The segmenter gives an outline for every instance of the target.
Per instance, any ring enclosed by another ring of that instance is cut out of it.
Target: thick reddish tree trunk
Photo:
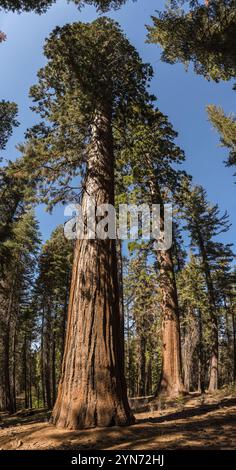
[[[122,364],[122,353],[120,333],[119,291],[118,284],[116,249],[115,240],[105,239],[84,239],[76,241],[69,306],[67,329],[62,371],[57,400],[53,411],[52,420],[57,426],[70,429],[87,428],[98,426],[127,425],[131,424],[134,420],[129,407],[125,381]],[[87,174],[82,204],[82,209],[84,214],[89,204],[89,198],[93,198],[96,207],[101,204],[107,203],[114,204],[114,164],[111,123],[111,113],[103,107],[96,115],[92,132],[92,138],[88,157]]]
[[[173,262],[172,258],[171,249],[164,251],[159,251],[160,277],[160,283],[162,298],[162,350],[163,354],[162,359],[162,370],[158,393],[173,397],[180,395],[184,391],[184,387],[182,378],[181,355],[180,330],[178,301]]]
[[[177,396],[184,392],[184,387],[182,375],[181,352],[180,327],[179,314],[178,297],[176,283],[172,253],[172,248],[165,250],[158,250],[158,244],[157,247],[156,255],[159,266],[161,298],[162,322],[162,366],[161,377],[156,394],[172,397]],[[163,232],[165,223],[164,216],[164,203],[159,186],[156,180],[150,180],[150,189],[152,197],[152,204],[160,204],[160,227]],[[162,233],[160,233],[160,241],[162,237]]]

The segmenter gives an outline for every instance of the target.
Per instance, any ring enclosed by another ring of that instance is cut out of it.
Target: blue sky
[[[205,109],[207,104],[217,104],[222,106],[228,114],[235,111],[235,94],[232,90],[232,84],[228,82],[217,84],[207,81],[202,77],[195,75],[191,69],[186,73],[182,64],[170,65],[160,62],[160,50],[157,46],[145,43],[146,35],[145,24],[151,24],[150,16],[155,13],[155,9],[163,6],[165,0],[138,0],[133,4],[130,0],[121,10],[108,14],[119,22],[129,39],[139,52],[143,60],[152,64],[155,74],[152,84],[152,91],[158,98],[158,106],[163,113],[168,115],[175,129],[179,132],[178,143],[184,150],[186,154],[186,162],[183,167],[194,177],[194,182],[202,185],[206,188],[210,201],[219,203],[221,210],[228,210],[232,224],[230,232],[224,235],[224,242],[234,242],[236,231],[235,215],[236,197],[236,187],[234,183],[233,168],[225,168],[223,161],[227,154],[227,150],[219,147],[219,138],[208,121]],[[37,70],[46,62],[42,52],[45,39],[55,26],[75,21],[93,21],[98,15],[93,7],[86,7],[80,12],[71,4],[67,4],[65,0],[59,0],[45,15],[0,13],[0,31],[4,31],[7,35],[7,41],[0,46],[0,99],[11,100],[17,102],[19,109],[19,118],[21,125],[14,133],[3,156],[8,159],[14,159],[18,155],[14,145],[24,140],[24,131],[36,121],[36,116],[29,110],[30,102],[28,95],[28,91],[31,85],[37,82],[36,76]],[[37,210],[42,236],[44,240],[48,238],[51,232],[56,225],[65,221],[63,213],[64,209],[59,207],[55,210],[52,216],[46,213],[44,207],[40,206]]]

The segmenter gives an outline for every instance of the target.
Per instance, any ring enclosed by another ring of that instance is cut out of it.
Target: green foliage
[[[34,11],[37,13],[45,13],[48,8],[57,1],[55,0],[0,0],[0,9],[8,11],[12,11],[25,12]],[[105,12],[112,8],[118,8],[122,6],[127,0],[67,0],[68,2],[70,1],[81,7],[85,5],[92,5],[96,7],[98,11]]]
[[[232,250],[232,244],[225,244],[217,240],[219,235],[228,231],[230,227],[228,215],[226,212],[221,216],[218,204],[212,205],[208,203],[205,190],[200,185],[193,188],[187,188],[183,193],[183,213],[186,223],[186,227],[190,234],[192,248],[197,252],[202,264],[202,271],[205,275],[207,288],[209,297],[209,304],[211,309],[215,309],[218,301],[218,289],[216,277],[222,276],[226,276],[225,270],[225,266],[230,266],[234,257]]]
[[[50,238],[42,247],[39,259],[39,268],[34,290],[34,303],[37,314],[38,323],[40,327],[37,338],[39,346],[41,376],[43,381],[41,384],[42,392],[45,402],[45,383],[46,385],[46,401],[49,408],[51,407],[54,400],[61,369],[61,364],[64,347],[64,342],[66,323],[70,286],[73,254],[73,244],[64,237],[63,226],[58,226],[53,232]]]
[[[163,48],[162,59],[167,62],[172,64],[177,62],[181,62],[187,65],[192,61],[196,73],[200,74],[209,79],[217,81],[222,80],[229,80],[236,75],[235,29],[236,27],[236,0],[209,0],[205,6],[196,1],[189,2],[189,10],[179,8],[184,2],[172,1],[172,6],[163,13],[159,12],[158,17],[152,17],[153,21],[153,26],[148,27],[148,40],[152,43],[158,43]]]
[[[52,299],[54,295],[58,302],[60,297],[64,302],[65,291],[68,287],[68,283],[70,276],[73,253],[73,246],[71,242],[65,239],[62,226],[58,226],[53,232],[50,239],[43,245],[39,261],[39,274],[37,282],[38,287],[43,293],[43,301],[45,301],[45,295]]]
[[[42,13],[46,11],[48,7],[52,5],[53,4],[55,0],[5,0],[1,0],[0,3],[0,9],[2,9],[8,11],[17,11],[19,12],[30,11],[34,10],[38,13]]]
[[[45,202],[52,205],[59,201],[66,201],[71,197],[74,201],[77,195],[70,183],[75,178],[84,175],[91,136],[91,127],[93,123],[95,112],[105,106],[111,110],[113,120],[124,119],[134,103],[142,103],[147,97],[146,86],[153,72],[149,65],[143,64],[137,52],[124,35],[117,24],[106,17],[102,17],[90,24],[76,23],[55,29],[46,43],[44,51],[48,61],[46,66],[38,72],[39,82],[31,90],[31,95],[36,105],[33,109],[40,115],[43,121],[27,132],[27,143],[19,148],[24,155],[23,161],[19,161],[19,166],[25,168],[29,178],[37,179]]]
[[[187,222],[186,227],[191,233],[192,241],[193,245],[198,242],[200,235],[204,241],[204,242],[209,243],[209,249],[212,238],[228,231],[230,227],[227,212],[222,215],[220,214],[220,210],[218,204],[212,205],[207,201],[207,195],[205,190],[200,186],[196,186],[192,188],[187,184],[183,188],[182,196],[183,212],[186,222]]]
[[[13,128],[14,127],[18,126],[19,124],[16,118],[17,118],[18,109],[16,104],[4,100],[0,102],[0,150],[4,150],[7,142],[9,138],[12,134]]]
[[[14,176],[11,175],[11,163],[7,166],[1,168],[0,173],[0,270],[2,270],[5,263],[8,264],[9,246],[9,242],[12,238],[15,225],[21,218],[29,207],[34,198],[34,191],[32,187],[25,179],[20,177],[20,175]]]
[[[160,344],[158,332],[160,329],[160,319],[157,277],[155,270],[145,251],[141,248],[136,247],[136,252],[126,265],[124,280],[125,320],[125,339],[127,358],[126,362],[127,366],[126,372],[130,396],[137,396],[140,390],[140,382],[143,382],[143,392],[149,395],[153,393],[157,383],[157,378],[160,374],[160,357],[159,350]],[[145,380],[144,373],[149,380]],[[140,371],[140,366],[145,369]],[[151,364],[151,370],[148,369]]]
[[[206,288],[204,274],[201,267],[201,263],[198,257],[190,253],[190,258],[188,262],[182,270],[178,273],[177,277],[177,281],[179,297],[180,306],[182,311],[185,313],[190,305],[193,310],[199,310],[206,313],[208,301],[206,292]]]
[[[120,132],[116,132],[115,137],[117,156],[117,177],[119,192],[127,197],[125,198],[135,197],[136,203],[161,203],[164,199],[167,203],[171,198],[171,194],[178,192],[182,179],[185,175],[184,171],[179,170],[177,166],[183,162],[185,157],[183,151],[176,145],[174,141],[177,135],[167,117],[149,103],[141,107],[134,108],[132,119],[126,119],[125,135]],[[154,198],[153,192],[155,188],[156,195]]]
[[[217,107],[213,105],[208,105],[207,110],[210,122],[212,123],[214,127],[219,133],[221,142],[223,146],[227,147],[230,151],[229,156],[227,162],[226,161],[227,166],[231,166],[236,164],[236,118],[232,115],[227,116],[224,111],[221,107]]]
[[[110,9],[117,9],[127,2],[127,0],[69,0],[72,1],[80,7],[81,6],[88,5],[92,5],[96,7],[98,11],[105,12],[106,12]],[[137,0],[132,0],[135,1]]]
[[[37,264],[37,254],[39,242],[39,237],[38,224],[33,212],[26,205],[22,210],[20,217],[14,220],[11,225],[11,233],[1,245],[1,251],[4,246],[7,252],[7,256],[0,272],[0,296],[1,300],[0,317],[1,332],[0,337],[1,364],[0,385],[2,396],[5,397],[5,408],[11,413],[16,410],[15,390],[14,385],[15,376],[17,375],[19,381],[17,386],[21,387],[25,371],[30,360],[30,348],[26,345],[34,340],[35,316],[31,306],[31,298],[33,281],[35,273],[35,268]],[[17,350],[16,347],[16,338],[17,340]],[[21,355],[25,352],[24,356]]]

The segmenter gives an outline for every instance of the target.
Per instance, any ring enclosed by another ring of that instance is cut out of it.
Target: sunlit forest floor
[[[0,450],[28,449],[32,450],[47,449],[69,450],[104,449],[118,450],[167,449],[236,449],[236,391],[225,390],[212,395],[191,394],[174,402],[162,402],[155,400],[145,404],[141,400],[138,406],[136,402],[136,424],[126,428],[101,428],[79,431],[70,431],[60,430],[48,423],[50,414],[44,410],[23,410],[10,417],[2,413],[0,417]]]

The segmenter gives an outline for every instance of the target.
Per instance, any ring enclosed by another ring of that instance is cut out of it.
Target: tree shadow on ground
[[[19,412],[13,415],[9,415],[5,413],[0,413],[0,430],[3,429],[9,428],[13,426],[29,424],[33,424],[43,422],[41,421],[47,422],[49,418],[51,413],[47,410],[45,409],[37,410],[39,409],[35,409],[33,410],[25,410],[21,412]]]
[[[213,411],[233,406],[236,406],[236,398],[231,399],[226,399],[221,401],[217,403],[207,404],[202,404],[197,407],[184,408],[183,410],[171,413],[165,414],[162,416],[139,419],[138,421],[141,423],[149,422],[158,423],[162,423],[168,421],[175,421],[181,419],[186,419],[201,416]]]
[[[25,445],[37,443],[45,449],[49,448],[57,450],[78,450],[98,449],[102,450],[109,449],[117,450],[121,449],[125,450],[154,449],[158,448],[165,449],[232,449],[236,447],[236,431],[235,426],[236,404],[236,398],[232,399],[225,399],[217,403],[207,404],[183,409],[182,411],[168,412],[161,416],[138,416],[136,425],[128,427],[95,428],[86,430],[73,431],[59,430],[50,425],[41,423],[35,424],[35,417],[31,417],[32,421],[27,424],[23,423],[23,427],[17,431],[17,426],[13,429],[14,439],[22,440]],[[0,447],[7,445],[8,436],[3,436],[0,440]]]

